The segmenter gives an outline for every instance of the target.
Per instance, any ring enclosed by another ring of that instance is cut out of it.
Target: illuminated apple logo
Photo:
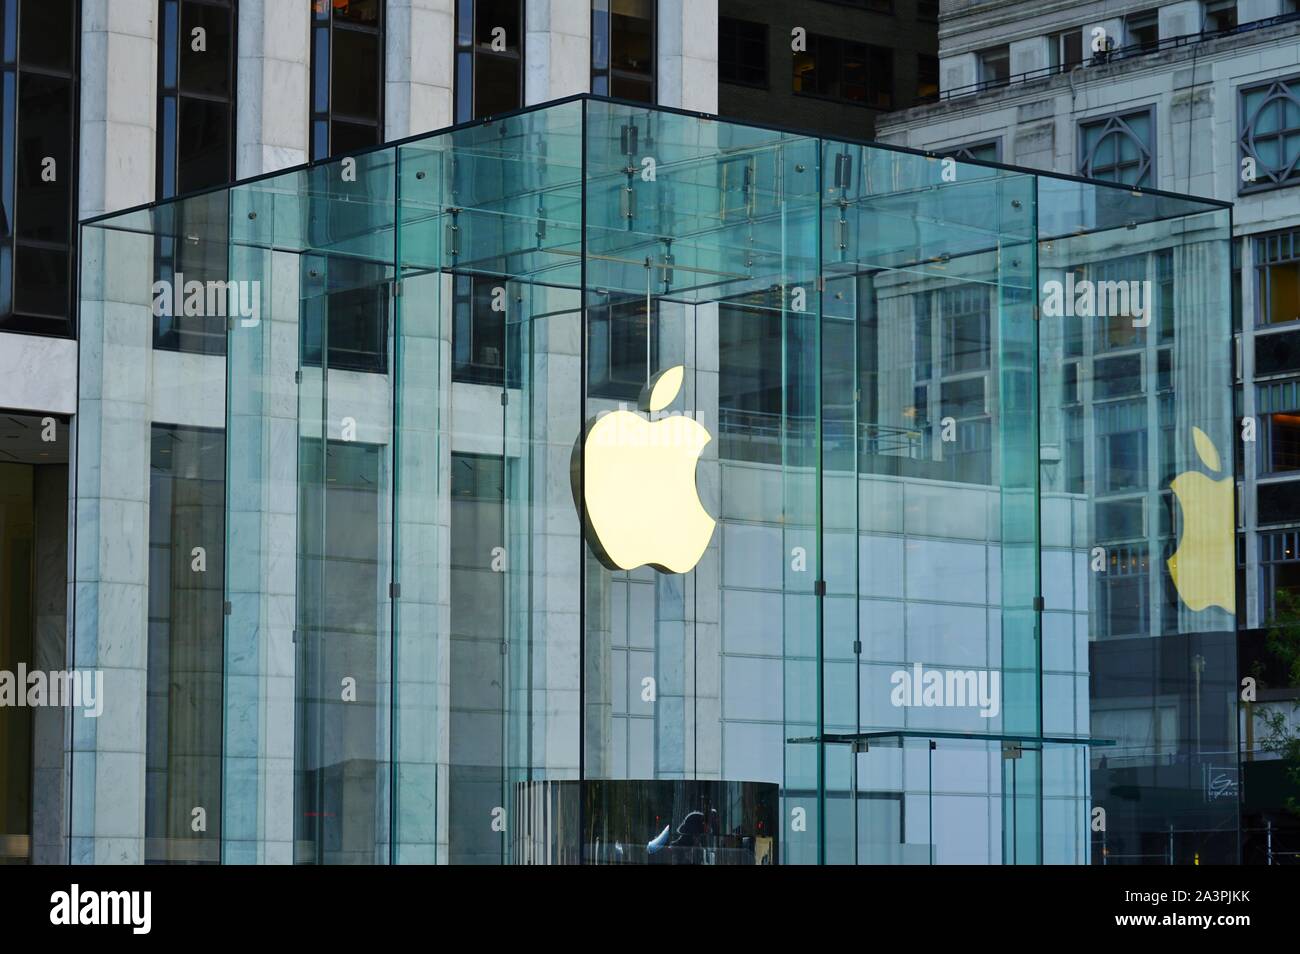
[[[655,421],[632,411],[622,409],[600,415],[587,428],[585,438],[574,451],[571,473],[575,501],[584,499],[588,543],[607,568],[628,570],[647,564],[662,572],[683,573],[693,569],[711,540],[716,521],[703,508],[696,485],[696,469],[699,456],[712,437],[705,428],[687,415],[671,415]],[[676,398],[684,380],[684,367],[677,365],[658,374],[643,389],[638,406],[646,413],[663,410]],[[585,455],[585,479],[580,474],[581,455]]]
[[[1230,613],[1235,613],[1234,509],[1233,481],[1231,476],[1216,481],[1197,471],[1189,471],[1178,475],[1171,483],[1171,488],[1180,505],[1183,517],[1179,546],[1167,562],[1172,579],[1183,602],[1193,611],[1201,611],[1210,606],[1218,606]],[[1198,428],[1192,427],[1193,439],[1198,455],[1207,468],[1216,473],[1221,470],[1220,457],[1211,439]]]

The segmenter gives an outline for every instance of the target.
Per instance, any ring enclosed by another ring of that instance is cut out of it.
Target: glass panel
[[[74,720],[73,859],[214,860],[306,863],[588,861],[1019,863],[1139,860],[1172,846],[1176,860],[1230,860],[1235,850],[1235,564],[1233,560],[1228,215],[1217,205],[586,99],[430,135],[347,162],[332,161],[85,226],[75,661],[106,672],[106,713],[94,726]],[[180,711],[216,674],[211,635],[222,624],[220,792],[210,791],[216,747]],[[225,462],[224,537],[205,552],[223,568],[188,588],[185,536],[218,532],[205,505],[215,460]],[[177,434],[211,440],[194,471],[154,458],[154,489],[140,489],[151,446]],[[110,784],[147,804],[139,832],[115,832]],[[1285,464],[1291,405],[1279,394],[1262,441]],[[135,648],[99,638],[152,621],[156,639]],[[184,803],[202,799],[212,815],[205,834],[185,829]],[[1261,518],[1290,519],[1286,496],[1260,493]],[[1104,840],[1085,827],[1096,807],[1109,812]],[[1271,360],[1286,367],[1293,349],[1275,332]]]

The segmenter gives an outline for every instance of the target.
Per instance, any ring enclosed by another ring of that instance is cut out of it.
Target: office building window
[[[592,93],[648,103],[657,102],[655,63],[656,51],[656,0],[592,0]]]
[[[1265,621],[1277,619],[1280,609],[1286,615],[1300,599],[1300,530],[1286,531],[1259,534],[1261,582],[1261,615]]]
[[[719,79],[724,82],[766,88],[768,84],[767,62],[768,52],[768,26],[763,24],[721,16],[719,23]]]
[[[1210,33],[1234,30],[1238,24],[1236,0],[1208,0],[1205,5],[1205,13],[1204,32]]]
[[[3,53],[2,105],[0,127],[0,330],[71,337],[74,311],[72,300],[76,215],[78,84],[80,9],[77,0],[0,0],[0,49]]]
[[[1095,412],[1095,422],[1097,446],[1095,487],[1098,495],[1144,490],[1148,485],[1147,462],[1147,425],[1145,400],[1139,399],[1098,405]]]
[[[315,159],[347,153],[383,142],[384,91],[384,0],[313,0],[311,99],[311,157]]]
[[[917,89],[916,96],[918,101],[923,102],[937,99],[940,91],[940,67],[938,57],[928,54],[918,54],[917,65]]]
[[[645,296],[611,298],[589,310],[588,337],[589,377],[589,392],[590,396],[632,401],[637,399],[657,364],[658,299],[654,300],[648,312]]]
[[[524,16],[522,0],[457,0],[456,7],[455,122],[460,123],[521,108],[524,104],[523,32]]]
[[[391,283],[389,272],[384,266],[345,257],[312,255],[303,257],[301,268],[302,296],[301,344],[304,366],[320,367],[322,352],[327,353],[328,368],[381,374],[387,371],[389,314]]]
[[[991,349],[989,296],[987,290],[979,286],[945,289],[941,295],[941,317],[943,333],[943,364],[945,373],[952,374],[988,369]]]
[[[1010,46],[1005,45],[982,51],[977,54],[978,81],[987,86],[995,86],[1007,83],[1010,76]]]
[[[518,386],[519,324],[508,322],[507,279],[488,276],[456,275],[453,286],[453,380],[495,386]]]
[[[1158,10],[1149,10],[1127,16],[1124,21],[1127,46],[1135,47],[1143,51],[1149,51],[1158,46],[1159,40]]]
[[[793,91],[799,93],[883,109],[892,108],[893,71],[892,50],[833,37],[810,33],[807,37],[807,51],[795,53],[793,64]]]
[[[229,182],[234,176],[234,127],[236,0],[161,0],[160,21],[157,197],[166,198]]]
[[[1054,71],[1066,72],[1083,62],[1083,34],[1080,28],[1051,35],[1049,49],[1050,64]]]
[[[1001,161],[1001,138],[966,144],[955,147],[948,147],[940,150],[939,155],[944,158],[951,158],[961,161],[974,161],[997,162]]]
[[[1300,318],[1300,232],[1291,231],[1255,238],[1254,253],[1257,277],[1257,325],[1269,325],[1291,322]]]
[[[1300,472],[1300,378],[1257,384],[1256,389],[1257,445],[1258,474],[1262,476]]]
[[[1242,89],[1239,102],[1239,146],[1245,172],[1251,173],[1240,178],[1239,191],[1244,193],[1294,184],[1300,180],[1300,76]]]
[[[1079,171],[1082,176],[1136,186],[1152,186],[1155,179],[1154,150],[1154,118],[1152,110],[1147,109],[1087,122],[1080,125],[1080,156]]]

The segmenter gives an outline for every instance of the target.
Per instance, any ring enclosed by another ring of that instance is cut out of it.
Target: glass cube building
[[[815,136],[582,96],[82,223],[75,522],[75,666],[105,673],[102,716],[72,719],[71,836],[73,861],[380,863],[669,860],[756,863],[1093,863],[1154,857],[1177,839],[1202,862],[1234,859],[1237,846],[1236,588],[1229,207],[1215,202]],[[1187,822],[1153,839],[1142,820],[1157,805]]]

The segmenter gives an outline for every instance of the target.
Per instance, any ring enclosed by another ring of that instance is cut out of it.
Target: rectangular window
[[[1079,175],[1134,186],[1153,186],[1155,181],[1154,142],[1154,118],[1151,108],[1081,123],[1079,136],[1080,150]]]
[[[794,54],[792,84],[793,92],[883,109],[893,108],[893,73],[892,50],[833,37],[810,33],[807,37],[807,50]]]
[[[459,123],[520,109],[524,104],[524,16],[522,0],[456,0],[455,122]]]
[[[1210,33],[1230,31],[1236,28],[1238,24],[1236,0],[1207,0],[1205,7],[1205,15],[1204,32]]]
[[[1288,232],[1256,238],[1254,247],[1256,264],[1258,313],[1256,324],[1262,326],[1287,323],[1300,318],[1300,233]]]
[[[655,62],[656,52],[656,0],[592,0],[592,93],[640,102],[657,103]]]
[[[938,57],[927,54],[918,54],[917,65],[917,88],[916,97],[918,102],[925,102],[937,99],[940,91],[940,67]]]
[[[983,287],[946,289],[940,295],[941,323],[943,338],[943,365],[945,374],[961,373],[988,369],[991,351],[990,330],[990,308],[988,292]]]
[[[1148,51],[1157,47],[1159,43],[1159,23],[1158,10],[1149,10],[1127,16],[1125,22],[1126,45],[1138,48],[1143,51]]]
[[[349,258],[316,255],[303,257],[301,266],[302,298],[301,344],[304,366],[320,367],[322,351],[327,351],[329,368],[383,374],[388,366],[388,323],[391,286],[389,270],[381,265]]]
[[[1083,63],[1083,42],[1081,29],[1076,29],[1051,35],[1049,48],[1050,64],[1055,72],[1067,72],[1075,66]]]
[[[456,275],[453,287],[453,380],[495,386],[506,386],[507,376],[512,387],[518,387],[518,325],[507,323],[505,296],[507,292],[506,279],[489,276]]]
[[[768,84],[767,62],[768,54],[768,26],[764,24],[721,16],[719,20],[719,79],[724,82],[766,88]]]
[[[0,48],[3,58],[0,80],[0,261],[0,330],[71,337],[75,311],[72,300],[76,219],[78,88],[80,6],[76,0],[0,0]]]
[[[590,396],[635,401],[650,378],[650,369],[656,366],[657,352],[657,298],[652,304],[651,310],[647,312],[647,300],[643,296],[616,298],[590,309],[588,329],[589,391]]]
[[[917,5],[917,18],[922,21],[934,23],[938,21],[939,13],[939,4],[938,0],[918,0]]]
[[[1265,621],[1276,619],[1279,615],[1292,616],[1300,606],[1300,531],[1289,530],[1259,534],[1260,562],[1262,581],[1261,600],[1262,616]]]
[[[977,53],[978,75],[978,81],[986,86],[995,86],[1007,83],[1010,76],[1010,46],[1004,45]]]
[[[234,126],[236,5],[232,0],[162,0],[160,18],[158,136],[157,141],[157,193],[160,200],[226,183],[234,179]]]
[[[1097,449],[1095,486],[1098,494],[1144,490],[1148,485],[1147,462],[1147,426],[1145,400],[1099,405],[1095,411]]]
[[[384,0],[313,0],[311,97],[311,158],[316,159],[338,155],[376,145],[383,141],[384,100]]]

